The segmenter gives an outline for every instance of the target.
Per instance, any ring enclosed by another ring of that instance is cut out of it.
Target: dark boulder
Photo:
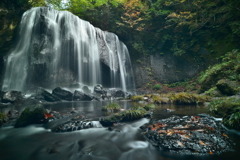
[[[125,93],[121,90],[117,90],[114,94],[113,96],[116,97],[125,97]]]
[[[216,86],[220,92],[224,95],[228,95],[229,96],[234,95],[238,93],[237,87],[239,87],[240,86],[238,82],[232,81],[226,79],[222,79],[218,81],[216,85]]]
[[[38,88],[37,93],[37,97],[40,97],[41,100],[41,97],[45,100],[49,102],[53,102],[60,101],[60,99],[56,96],[50,93],[42,88]]]
[[[94,92],[100,94],[106,94],[107,92],[107,91],[103,89],[102,85],[99,84],[94,87]]]
[[[90,101],[94,99],[94,97],[92,96],[79,91],[75,90],[73,96],[73,100],[80,101]]]
[[[86,86],[83,86],[82,89],[84,93],[91,93],[90,89]]]
[[[26,108],[25,109],[20,116],[20,117],[17,121],[15,125],[16,128],[21,127],[22,127],[32,124],[42,124],[47,122],[48,117],[51,117],[50,113],[49,115],[46,109],[41,105],[33,105],[35,106],[30,106]]]
[[[11,102],[12,103],[23,100],[24,98],[24,96],[22,92],[18,91],[8,91],[2,94],[2,102],[5,103]]]
[[[72,101],[73,95],[70,91],[65,90],[59,87],[55,88],[52,92],[52,93],[55,97],[56,96],[61,99],[69,101]]]

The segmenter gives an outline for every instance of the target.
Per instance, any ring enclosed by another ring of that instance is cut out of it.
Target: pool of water
[[[0,160],[83,160],[201,160],[211,160],[213,159],[224,160],[228,159],[235,160],[239,159],[240,155],[240,132],[234,131],[228,131],[228,136],[237,144],[233,146],[235,151],[226,153],[219,155],[183,155],[175,154],[158,150],[145,140],[140,131],[139,127],[145,123],[146,123],[150,120],[144,118],[140,120],[123,125],[118,126],[117,130],[110,131],[106,128],[95,128],[78,131],[62,133],[55,133],[38,125],[33,125],[22,128],[16,128],[10,127],[0,128]],[[90,118],[105,116],[101,109],[101,108],[109,103],[107,100],[102,102],[68,102],[45,105],[46,109],[64,112],[68,112],[73,109]],[[153,114],[153,118],[160,119],[169,117],[174,114],[182,116],[187,115],[195,115],[201,113],[207,113],[205,106],[178,106],[170,104],[168,105],[158,105],[157,108]],[[124,109],[141,104],[124,101],[117,101]],[[0,112],[6,112],[11,109],[15,109],[22,111],[24,106],[17,108],[13,107],[0,108]],[[166,112],[165,109],[174,109],[174,112]]]

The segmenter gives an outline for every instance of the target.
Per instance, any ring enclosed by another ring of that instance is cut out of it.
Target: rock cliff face
[[[199,64],[194,61],[189,59],[189,60],[183,57],[177,57],[170,53],[165,53],[162,55],[158,54],[147,56],[149,57],[143,57],[139,59],[136,61],[132,62],[135,79],[136,87],[138,88],[149,82],[154,79],[161,83],[173,83],[178,81],[182,81],[185,79],[191,78],[193,77],[203,69],[203,66],[199,66]]]

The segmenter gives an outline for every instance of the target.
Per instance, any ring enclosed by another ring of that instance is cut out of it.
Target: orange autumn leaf
[[[199,144],[201,145],[205,145],[203,146],[207,145],[202,141],[200,139]]]
[[[155,130],[157,129],[153,127],[152,129],[151,127],[151,130]]]
[[[223,133],[222,135],[226,137],[229,137],[227,135]]]
[[[48,113],[44,113],[45,120],[46,119],[51,118],[55,117],[54,116]]]

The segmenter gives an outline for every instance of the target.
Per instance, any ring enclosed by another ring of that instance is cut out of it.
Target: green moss
[[[180,93],[170,95],[170,97],[169,97],[172,102],[178,104],[197,104],[206,102],[210,100],[208,96],[205,96],[194,94],[182,92]]]
[[[121,117],[122,115],[123,121],[125,121],[136,120],[144,117],[147,113],[147,111],[142,107],[134,107],[128,110],[126,110],[120,113]]]
[[[236,98],[218,98],[218,99],[211,101],[209,105],[208,106],[208,110],[213,113],[217,115],[222,116],[222,117],[230,115],[239,111],[240,111],[240,99]]]
[[[131,97],[131,100],[134,101],[143,101],[144,100],[144,96],[142,95],[135,95]]]
[[[220,92],[217,88],[218,87],[212,87],[214,88],[210,88],[207,92],[206,90],[204,93],[205,94],[212,97],[221,97],[222,95]]]
[[[105,111],[113,112],[120,111],[121,108],[119,104],[115,103],[111,103],[106,106],[104,106],[102,110]]]
[[[148,104],[143,107],[146,111],[147,111],[155,109],[156,106],[153,104]]]
[[[153,95],[151,96],[153,103],[158,104],[163,104],[167,103],[167,99],[163,98],[159,95]]]

